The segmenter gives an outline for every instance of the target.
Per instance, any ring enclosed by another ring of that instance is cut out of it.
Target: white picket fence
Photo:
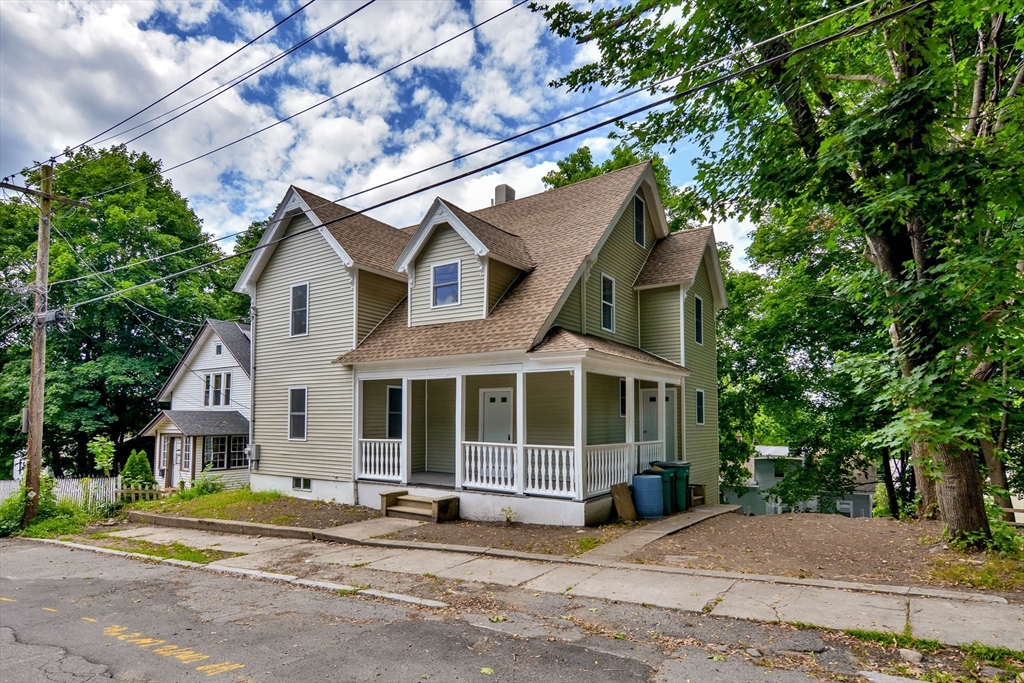
[[[121,488],[119,476],[107,478],[102,477],[77,479],[71,478],[56,479],[55,492],[58,500],[69,500],[81,505],[86,501],[88,490],[88,497],[92,504],[100,502],[115,502],[117,498],[117,490]],[[21,480],[0,480],[0,501],[13,495],[19,490]]]

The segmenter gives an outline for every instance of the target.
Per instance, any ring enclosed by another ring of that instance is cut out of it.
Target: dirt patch
[[[166,501],[135,505],[137,510],[175,516],[207,518],[319,529],[325,529],[379,517],[381,513],[370,508],[313,500],[307,500],[265,492],[253,492],[243,489],[202,496],[191,500],[177,501],[172,498]]]
[[[621,523],[595,527],[575,527],[497,522],[479,522],[460,520],[441,524],[428,524],[383,536],[389,539],[476,546],[555,555],[578,555],[594,548],[630,530],[638,528],[639,524]]]
[[[941,542],[942,523],[929,520],[900,522],[885,518],[848,518],[843,515],[804,514],[745,516],[733,514],[719,516],[647,545],[631,558],[634,562],[702,569],[883,584],[971,588],[966,585],[942,580],[936,570],[951,563],[968,566],[984,564],[984,557],[974,558],[950,549]],[[1024,602],[1024,590],[979,590],[1002,596],[1013,602]]]

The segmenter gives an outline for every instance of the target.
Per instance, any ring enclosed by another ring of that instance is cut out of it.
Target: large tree
[[[827,220],[834,234],[828,249],[856,249],[871,268],[844,281],[845,290],[872,311],[865,319],[872,332],[888,337],[887,351],[859,354],[862,387],[880,397],[895,416],[874,435],[874,445],[913,449],[927,505],[937,504],[952,536],[980,540],[988,536],[978,452],[1002,418],[1003,406],[1019,388],[1022,348],[1019,294],[1022,289],[1020,255],[1024,247],[1024,142],[1020,91],[1024,80],[1024,1],[936,0],[870,29],[786,59],[680,100],[625,130],[641,146],[692,140],[703,150],[693,194],[699,205],[714,215],[740,214],[757,219],[775,209],[788,216],[816,216]],[[582,9],[563,2],[542,9],[556,34],[596,44],[599,61],[575,69],[556,83],[570,88],[651,86],[682,91],[742,66],[781,55],[824,35],[911,3],[901,0],[874,2],[819,25],[767,43],[708,68],[705,60],[742,50],[841,8],[840,4],[785,0],[639,0],[618,6]],[[675,75],[679,80],[663,86],[652,85]]]
[[[48,328],[44,430],[44,460],[57,472],[86,473],[92,469],[86,445],[97,434],[121,442],[137,434],[158,409],[154,396],[205,318],[222,316],[226,302],[222,276],[213,269],[205,269],[123,295],[70,309],[71,319]],[[223,255],[202,230],[201,223],[184,198],[159,173],[161,164],[147,155],[116,147],[105,150],[82,148],[55,168],[54,193],[81,199],[136,181],[142,181],[90,200],[90,208],[68,209],[55,204],[51,244],[49,308],[58,309],[216,259]],[[0,203],[0,312],[11,311],[3,321],[4,335],[0,344],[0,467],[9,469],[12,455],[25,447],[25,435],[20,432],[21,412],[27,401],[31,295],[27,287],[34,279],[38,210],[31,201],[15,196]],[[183,253],[146,263],[146,259],[185,249]]]

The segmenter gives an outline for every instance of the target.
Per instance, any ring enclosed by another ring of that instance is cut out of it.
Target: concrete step
[[[397,504],[406,507],[421,509],[426,510],[429,514],[433,508],[434,500],[428,497],[409,495],[402,495],[397,498]]]
[[[386,516],[417,520],[422,521],[432,521],[432,511],[430,507],[425,508],[416,507],[412,507],[404,505],[389,506],[386,510]]]

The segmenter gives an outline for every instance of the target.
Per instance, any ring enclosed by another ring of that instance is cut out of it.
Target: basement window
[[[292,488],[295,490],[307,491],[311,491],[311,478],[292,477]]]

